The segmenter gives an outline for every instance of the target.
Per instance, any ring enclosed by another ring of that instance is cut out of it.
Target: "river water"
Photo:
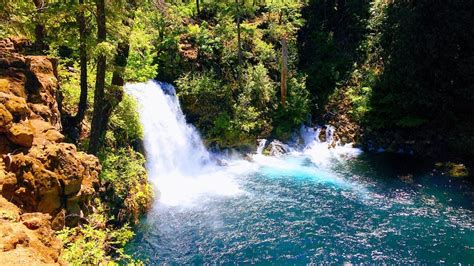
[[[139,99],[141,120],[144,125],[148,175],[157,188],[157,198],[153,208],[136,229],[136,237],[127,247],[127,252],[149,264],[171,263],[176,264],[227,263],[287,264],[363,262],[388,263],[474,263],[474,192],[472,184],[462,180],[445,176],[433,170],[421,160],[403,155],[367,154],[348,146],[329,149],[327,143],[321,142],[312,129],[303,128],[301,133],[304,144],[287,154],[275,157],[255,154],[245,160],[236,154],[212,154],[206,150],[196,129],[185,121],[172,87],[164,83],[149,82],[142,84],[127,85],[127,92]]]

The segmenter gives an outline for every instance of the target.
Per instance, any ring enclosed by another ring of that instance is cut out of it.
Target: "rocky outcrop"
[[[45,56],[24,56],[17,53],[15,47],[19,43],[11,39],[0,40],[0,194],[6,199],[18,206],[22,212],[28,213],[13,220],[29,230],[37,230],[29,228],[37,221],[41,220],[41,227],[50,222],[53,229],[61,229],[65,224],[76,225],[80,218],[89,211],[89,201],[97,194],[100,165],[96,157],[78,151],[74,145],[62,142],[64,137],[61,133],[60,113],[56,99],[58,91],[58,81],[56,75],[56,61]],[[37,214],[31,223],[25,220],[33,217],[29,213],[42,212],[44,216]],[[19,240],[19,246],[24,247],[24,243],[33,243],[30,236],[29,241]],[[52,260],[43,260],[48,263]]]
[[[263,150],[263,154],[269,155],[272,156],[280,156],[287,153],[291,151],[290,147],[282,142],[278,140],[272,140]]]
[[[50,265],[55,264],[63,264],[59,261],[59,257],[62,246],[61,242],[54,236],[50,220],[50,215],[38,212],[34,213],[24,213],[16,206],[0,196],[0,261],[2,265],[39,265],[46,264]]]
[[[345,89],[340,89],[335,92],[335,95],[331,98],[326,107],[326,113],[323,118],[325,123],[332,126],[337,129],[334,133],[333,138],[333,142],[338,142],[342,144],[353,143],[358,143],[364,134],[364,130],[355,120],[350,114],[353,109],[353,104],[348,95],[344,93]],[[324,139],[326,134],[322,130],[321,141],[327,141]]]

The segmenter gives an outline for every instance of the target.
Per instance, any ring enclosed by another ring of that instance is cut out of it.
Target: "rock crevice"
[[[100,171],[99,160],[94,156],[78,151],[73,144],[64,143],[64,137],[61,133],[61,122],[57,99],[59,87],[56,72],[56,60],[45,56],[25,56],[18,53],[16,48],[22,45],[19,41],[12,39],[0,40],[0,195],[18,207],[23,216],[38,212],[44,214],[41,219],[47,221],[40,224],[55,229],[61,229],[65,224],[74,225],[78,223],[80,217],[89,212],[89,203],[96,194],[99,186],[98,176]],[[30,222],[20,218],[29,231],[38,223],[36,218]],[[23,247],[27,241],[22,238],[18,245],[13,245],[12,248]],[[4,237],[0,235],[0,244]],[[39,261],[52,262],[47,259]]]

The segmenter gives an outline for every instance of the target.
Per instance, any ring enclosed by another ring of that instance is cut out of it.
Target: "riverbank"
[[[121,149],[113,153],[102,153],[99,158],[81,151],[62,134],[64,119],[70,116],[62,100],[58,71],[60,67],[57,60],[47,56],[37,55],[28,55],[30,42],[20,39],[2,39],[0,43],[0,187],[2,206],[0,236],[1,256],[4,261],[15,264],[21,264],[32,261],[36,264],[75,264],[109,262],[114,260],[133,261],[121,253],[121,248],[133,235],[129,224],[134,224],[151,206],[152,190],[147,180],[143,156],[130,149]],[[85,256],[77,250],[90,254]],[[115,113],[116,119],[122,117]],[[17,260],[20,256],[25,260]]]

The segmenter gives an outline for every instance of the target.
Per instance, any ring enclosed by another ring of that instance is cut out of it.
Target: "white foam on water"
[[[305,143],[305,147],[301,153],[301,154],[310,158],[313,163],[320,167],[328,167],[332,164],[334,160],[342,161],[348,158],[352,158],[356,157],[362,153],[361,149],[354,148],[352,144],[338,145],[331,147],[335,130],[335,128],[331,126],[326,126],[326,141],[321,141],[320,138],[321,131],[321,127],[314,128],[302,126],[300,130],[300,134]]]
[[[204,146],[200,136],[195,127],[187,123],[172,86],[168,84],[151,81],[144,83],[126,85],[126,91],[137,99],[139,106],[138,110],[144,129],[144,144],[147,161],[146,166],[149,178],[159,190],[159,201],[164,204],[171,205],[182,205],[191,204],[201,196],[207,194],[215,194],[227,196],[235,195],[243,192],[233,178],[232,171],[238,171],[233,167],[222,168],[210,159],[210,155]]]
[[[357,156],[361,151],[348,145],[331,148],[330,144],[333,138],[335,128],[328,126],[326,130],[326,142],[322,142],[319,137],[322,128],[315,128],[301,127],[300,134],[305,144],[304,150],[294,151],[280,157],[273,157],[262,155],[267,140],[260,140],[256,154],[252,156],[250,162],[234,156],[226,156],[215,161],[205,147],[199,134],[194,126],[187,123],[176,96],[174,89],[170,84],[152,81],[144,83],[126,85],[126,91],[138,100],[139,106],[138,110],[144,129],[144,144],[147,161],[146,166],[149,178],[159,190],[158,200],[162,204],[176,206],[184,206],[197,204],[210,195],[227,196],[233,196],[245,193],[239,185],[239,180],[243,176],[258,172],[271,176],[308,177],[314,178],[318,182],[329,183],[342,187],[350,187],[344,180],[331,172],[330,167],[334,160],[344,160],[348,157]],[[306,164],[308,160],[312,161],[310,165]]]

